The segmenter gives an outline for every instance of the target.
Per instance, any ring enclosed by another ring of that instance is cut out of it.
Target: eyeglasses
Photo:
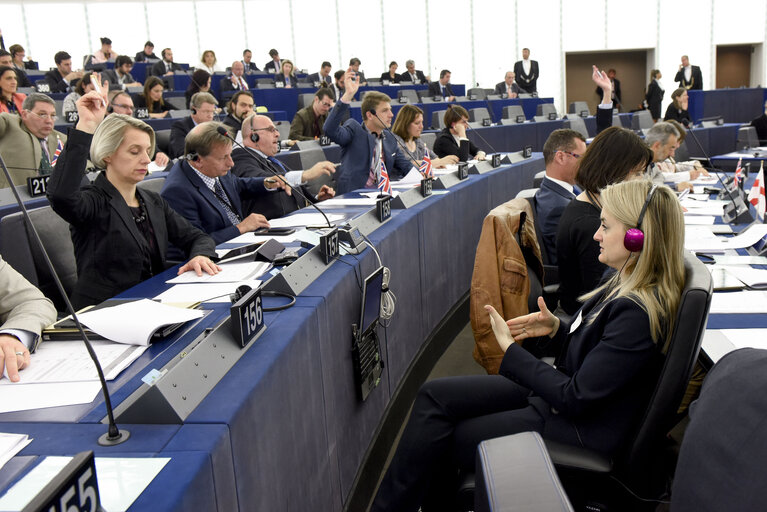
[[[39,114],[30,110],[26,110],[28,113],[33,114],[39,118],[40,119],[44,121],[50,120],[54,122],[58,119],[58,116],[54,114],[53,115],[45,114]]]
[[[258,128],[251,130],[253,131],[257,131],[266,130],[272,133],[274,133],[278,132],[278,129],[276,127],[272,126],[264,128]]]
[[[118,104],[114,103],[112,104],[113,108],[116,107],[124,109],[133,111],[136,108],[132,105],[122,104]]]
[[[562,151],[562,152],[571,156],[575,158],[575,159],[579,159],[582,155],[567,151]]]
[[[333,103],[327,102],[322,101],[321,104],[322,105],[326,107],[331,108],[333,107]]]

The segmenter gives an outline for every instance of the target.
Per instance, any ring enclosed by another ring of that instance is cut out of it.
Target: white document
[[[686,226],[693,225],[713,225],[715,221],[715,216],[695,215],[684,215],[684,223]]]
[[[420,184],[423,176],[416,167],[411,167],[411,168],[407,175],[401,179],[397,181],[392,181],[392,187],[403,188],[411,188],[412,186]]]
[[[0,469],[19,452],[32,441],[26,434],[4,433],[0,433]]]
[[[258,279],[262,275],[271,268],[271,263],[265,262],[241,261],[233,262],[220,265],[222,269],[219,273],[212,275],[205,273],[200,277],[193,271],[188,271],[167,281],[166,284],[205,283],[228,283],[245,281]]]
[[[20,373],[21,381],[15,384],[10,382],[7,377],[0,380],[0,388],[8,386],[17,386],[21,383],[26,384],[87,381],[98,381],[98,376],[96,368],[82,340],[70,340],[66,341],[52,341],[41,343],[36,352],[31,355],[31,364]],[[133,362],[146,350],[147,346],[136,346],[100,340],[93,340],[91,344],[102,367],[106,380],[113,380],[119,373]]]
[[[262,242],[272,239],[283,244],[293,242],[296,238],[296,233],[291,233],[293,234],[283,236],[265,235],[258,235],[252,232],[245,233],[225,243],[237,244],[241,244],[243,245]],[[232,248],[223,250],[223,253],[228,252]]]
[[[709,216],[713,215],[716,216],[721,216],[723,213],[724,205],[720,203],[711,201],[712,202],[692,201],[683,201],[682,206],[688,210],[684,213],[685,217],[702,215]]]
[[[767,257],[763,256],[755,256],[737,255],[733,256],[725,255],[713,255],[716,264],[729,265],[767,265]]]
[[[80,322],[94,332],[107,339],[121,343],[147,346],[154,332],[163,327],[203,317],[203,311],[179,308],[166,305],[145,299],[87,312],[79,314]]]
[[[327,207],[356,206],[375,206],[377,199],[365,197],[359,198],[348,198],[341,197],[337,198],[332,198],[321,202],[319,205],[323,209]]]
[[[736,292],[718,292],[713,294],[710,311],[713,314],[732,314],[763,313],[767,313],[767,292],[759,291],[740,291]]]
[[[736,349],[745,348],[767,349],[767,329],[761,329],[756,328],[752,329],[725,329],[713,331],[719,333],[724,336],[727,340],[731,342]]]
[[[692,251],[715,251],[720,252],[726,249],[740,249],[750,247],[767,235],[767,224],[755,224],[744,231],[733,237],[718,237],[714,240],[685,240],[685,248]]]
[[[204,302],[225,303],[230,301],[229,295],[234,292],[240,285],[247,285],[254,289],[261,285],[261,281],[256,280],[226,283],[200,283],[178,284],[170,288],[154,298],[164,303],[189,303]]]
[[[702,174],[695,180],[691,182],[694,185],[699,185],[708,186],[719,183],[717,176],[716,178],[716,173],[711,173],[708,177]],[[695,189],[693,192],[698,193]]]
[[[747,285],[753,288],[767,288],[767,270],[754,268],[744,265],[715,265],[715,267],[724,268],[738,279]]]
[[[289,227],[322,226],[326,226],[327,223],[324,217],[319,213],[300,213],[285,217],[269,220],[270,227],[276,228]],[[331,223],[344,219],[344,215],[336,214],[326,214]]]
[[[40,384],[24,384],[24,369],[20,374],[22,382],[8,385],[0,385],[0,413],[11,412],[88,403],[92,402],[101,390],[100,382],[94,381]],[[1,506],[0,510],[4,510]]]

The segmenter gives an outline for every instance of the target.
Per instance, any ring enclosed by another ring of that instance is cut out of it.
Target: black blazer
[[[648,86],[647,92],[645,98],[652,117],[654,120],[660,119],[661,115],[661,105],[665,91],[661,89],[656,80],[652,80]]]
[[[69,92],[69,87],[73,84],[67,84],[58,69],[52,69],[45,74],[43,81],[50,86],[50,92],[55,92],[59,93],[64,92]]]
[[[164,75],[167,71],[165,61],[161,60],[152,65],[150,73],[151,75],[160,77]],[[182,67],[174,62],[171,65],[171,70],[175,72],[176,71],[182,71]]]
[[[687,110],[680,110],[676,108],[673,102],[668,105],[666,112],[664,116],[664,121],[673,120],[677,121],[682,124],[686,126],[691,123],[691,119]]]
[[[702,74],[699,66],[691,65],[691,78],[689,82],[685,79],[684,69],[680,69],[675,76],[674,81],[679,83],[679,87],[695,90],[703,90]]]
[[[495,85],[494,93],[504,96],[506,95],[506,85],[505,81],[499,83]],[[521,92],[519,86],[514,82],[511,87],[513,93],[519,94]]]
[[[333,81],[333,76],[329,75],[324,78],[320,77],[319,72],[308,74],[307,78],[312,85],[316,82],[320,82],[320,86],[324,82],[328,87],[332,85]]]
[[[138,228],[126,202],[102,172],[92,185],[80,188],[93,135],[72,129],[52,174],[47,192],[52,208],[69,223],[76,256],[78,280],[71,298],[76,309],[101,302],[135,285],[157,273],[162,272],[165,268],[152,268],[149,246]],[[199,255],[216,257],[214,241],[176,213],[158,194],[139,188],[136,193],[144,200],[148,218],[152,225],[162,261],[165,263],[169,241],[183,249],[188,257]]]
[[[750,122],[750,126],[755,127],[757,134],[758,139],[762,142],[767,141],[767,114],[762,114],[762,115],[754,119]]]
[[[415,84],[427,84],[428,80],[422,70],[415,70],[416,79],[412,82]],[[411,81],[412,77],[409,72],[405,71],[400,76],[400,81]]]
[[[453,155],[458,156],[460,161],[464,162],[475,156],[480,150],[474,143],[469,140],[461,140],[460,148],[454,137],[450,132],[448,128],[444,128],[435,141],[433,150],[440,159],[448,155]]]
[[[25,71],[14,67],[15,72],[16,72],[18,84],[17,87],[31,87],[34,85],[30,81]]]
[[[534,60],[531,60],[530,75],[525,74],[522,60],[516,62],[514,66],[515,80],[523,93],[530,93],[537,92],[537,80],[539,76],[539,69],[538,62]]]
[[[160,58],[156,56],[157,55],[153,53],[149,55],[145,54],[143,50],[136,54],[134,58],[135,62],[143,62],[149,60],[147,59],[160,60]]]
[[[264,65],[263,70],[264,72],[269,73],[277,73],[278,69],[278,67],[274,60],[270,60]],[[281,62],[280,60],[280,66],[281,64],[282,60]]]
[[[450,83],[446,84],[445,87],[446,94],[443,96],[441,88],[441,84],[437,81],[430,83],[428,89],[430,97],[439,96],[447,97],[451,96],[455,96]]]
[[[380,77],[381,83],[382,81],[386,80],[390,81],[390,83],[400,83],[401,79],[402,79],[402,75],[395,73],[395,77],[393,79],[390,74],[387,70],[386,72],[382,73]]]
[[[289,196],[284,191],[280,190],[260,196],[258,200],[248,199],[243,199],[242,206],[244,212],[262,214],[268,219],[282,217],[307,205],[296,193]],[[236,148],[232,153],[232,158],[235,164],[231,171],[235,175],[241,177],[260,177],[267,178],[275,175],[270,169],[284,176],[285,172],[280,166],[275,166],[265,158],[254,151],[241,148]],[[309,194],[304,187],[299,187],[304,196]]]
[[[252,61],[249,63],[244,62],[246,61],[241,61],[243,64],[245,71],[245,73],[251,73],[260,71],[256,64]]]
[[[185,138],[195,125],[193,120],[190,116],[174,122],[171,128],[169,151],[169,158],[177,158],[183,156],[185,144]]]
[[[220,80],[220,89],[221,93],[232,91],[240,91],[240,86],[235,87],[231,80],[231,74],[230,76],[225,77]],[[242,80],[245,80],[244,76]]]
[[[535,212],[537,224],[539,225],[544,246],[549,264],[553,265],[557,264],[556,244],[557,234],[560,219],[564,210],[575,197],[574,193],[567,190],[559,184],[545,176],[539,188],[535,195]]]
[[[286,86],[288,85],[287,81],[293,89],[297,87],[297,79],[294,75],[290,75],[287,79],[283,73],[277,73],[274,77],[275,83],[281,83]]]

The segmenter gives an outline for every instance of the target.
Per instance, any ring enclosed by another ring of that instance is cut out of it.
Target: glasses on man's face
[[[117,103],[113,104],[113,109],[114,107],[121,108],[127,110],[133,111],[136,108],[132,105],[122,104],[115,104]]]
[[[582,155],[567,151],[562,151],[562,152],[571,156],[575,158],[575,159],[579,159]]]
[[[27,112],[33,114],[39,118],[40,119],[44,121],[50,120],[54,122],[58,119],[58,116],[54,114],[50,114],[44,113],[40,114],[33,111],[27,110]]]
[[[277,133],[278,131],[278,129],[276,127],[273,126],[262,128],[257,128],[252,131],[260,131],[264,130],[268,131],[272,133]]]
[[[332,108],[333,106],[333,104],[329,102],[322,101],[321,104],[322,105],[328,108]]]

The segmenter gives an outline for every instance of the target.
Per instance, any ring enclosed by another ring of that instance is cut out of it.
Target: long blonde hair
[[[641,226],[644,236],[643,250],[631,255],[627,261],[622,277],[618,271],[607,283],[582,297],[583,301],[604,291],[606,300],[622,297],[630,298],[647,312],[650,323],[651,336],[656,344],[662,343],[664,351],[671,334],[685,279],[684,260],[684,224],[681,206],[674,192],[668,186],[658,186],[648,204]],[[653,184],[648,180],[631,180],[607,186],[600,193],[603,209],[608,211],[627,229],[636,227],[639,216]]]

